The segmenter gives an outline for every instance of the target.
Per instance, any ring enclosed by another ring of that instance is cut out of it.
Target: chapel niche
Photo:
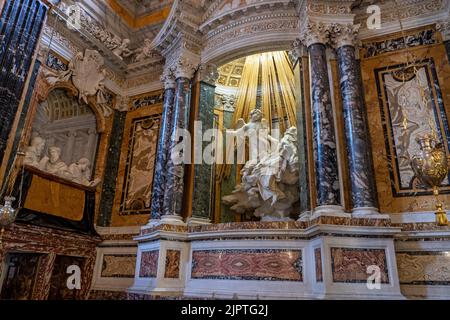
[[[237,161],[237,151],[222,145],[223,152],[219,154],[235,153],[231,157],[236,160],[233,164],[223,163],[216,158],[217,165],[213,168],[215,180],[212,196],[214,198],[213,211],[214,222],[254,221],[278,218],[287,220],[295,219],[299,211],[299,193],[298,168],[304,164],[298,164],[298,152],[292,155],[293,160],[288,166],[296,174],[287,185],[278,177],[270,177],[270,185],[266,189],[262,188],[264,176],[258,172],[269,166],[271,161],[279,161],[280,151],[290,137],[289,146],[297,146],[297,98],[295,93],[294,60],[288,51],[273,51],[258,53],[239,58],[222,65],[218,68],[219,76],[216,82],[214,118],[214,127],[222,132],[226,130],[230,133],[242,136],[247,128],[259,128],[255,130],[268,130],[271,139],[259,137],[257,145],[253,145],[246,138],[245,164]],[[263,157],[263,151],[251,160],[250,154],[264,145],[274,150],[272,156]],[[276,200],[275,193],[283,196]],[[265,199],[260,195],[263,189]],[[274,147],[273,140],[279,141]],[[279,204],[284,209],[276,209]],[[253,160],[257,165],[251,167]],[[221,142],[226,145],[226,139]],[[234,147],[239,148],[237,142]]]
[[[30,142],[31,148],[37,137],[41,138],[44,145],[40,154],[33,160],[37,161],[34,166],[43,171],[66,178],[70,180],[74,180],[73,175],[69,172],[71,167],[82,164],[84,165],[83,177],[84,181],[74,181],[80,183],[85,184],[92,179],[99,136],[97,132],[96,117],[90,106],[89,106],[63,89],[58,88],[51,91],[46,99],[40,103],[37,109],[32,126],[32,132]],[[51,152],[55,146],[59,151],[59,167],[64,170],[47,170],[45,166],[42,162],[45,157],[51,157]]]

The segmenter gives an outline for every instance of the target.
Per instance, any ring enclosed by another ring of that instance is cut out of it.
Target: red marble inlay
[[[166,253],[165,275],[165,278],[179,278],[180,262],[181,252],[178,250],[167,250]]]
[[[140,271],[139,276],[142,278],[149,278],[156,277],[157,275],[158,263],[159,251],[157,250],[152,250],[154,251],[150,251],[142,252],[141,258]]]
[[[374,272],[367,269],[370,266],[375,266],[379,268],[380,272],[380,279],[381,283],[389,283],[389,279],[387,265],[385,249],[370,249],[348,248],[331,248],[332,270],[333,278],[333,282],[359,283],[365,283]]]
[[[295,250],[261,249],[249,249],[247,250],[210,250],[194,251],[192,261],[192,278],[203,279],[219,279],[242,280],[262,280],[277,281],[281,280],[288,281],[302,281],[302,253],[301,249]]]
[[[323,282],[322,264],[321,249],[319,248],[315,248],[314,252],[315,258],[315,263],[316,277],[316,281],[319,282]]]

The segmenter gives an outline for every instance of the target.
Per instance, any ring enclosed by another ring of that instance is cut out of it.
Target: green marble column
[[[299,162],[300,166],[299,171],[300,212],[300,214],[311,211],[309,178],[308,165],[308,153],[306,121],[305,78],[305,66],[303,57],[308,54],[305,49],[299,42],[294,43],[295,52],[298,57],[294,67],[294,74],[295,78],[297,107],[296,111],[297,121],[298,151]]]
[[[199,158],[202,157],[203,153],[211,142],[202,140],[203,133],[214,127],[215,82],[218,78],[218,74],[215,66],[210,65],[206,66],[201,66],[199,71],[200,81],[199,85],[198,108],[195,119],[196,123],[201,123],[201,131],[198,125],[195,138],[199,141],[195,145],[199,149],[201,145],[201,150],[197,150],[196,156]],[[192,216],[189,221],[196,222],[202,222],[207,223],[211,221],[212,201],[211,197],[213,192],[214,183],[213,172],[213,164],[207,163],[202,158],[195,161],[193,178],[194,180],[192,206]]]

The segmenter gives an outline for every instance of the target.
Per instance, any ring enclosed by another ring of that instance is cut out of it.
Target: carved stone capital
[[[113,109],[120,111],[120,112],[127,111],[128,111],[129,107],[129,102],[130,100],[128,96],[117,96],[116,99],[115,108]]]
[[[441,32],[442,36],[444,41],[449,41],[450,39],[450,21],[445,21],[439,21],[436,25],[436,30],[440,32]]]
[[[307,49],[300,39],[297,38],[293,43],[292,46],[292,52],[296,58],[299,58],[304,56],[307,55]]]
[[[169,68],[165,67],[163,72],[160,78],[160,79],[164,84],[164,88],[165,90],[170,89],[172,89],[176,87],[175,76],[171,68]]]
[[[334,23],[332,26],[330,37],[332,46],[336,48],[336,49],[346,45],[353,46],[357,47],[357,38],[359,31],[360,25],[346,24],[340,24]]]
[[[198,67],[198,63],[186,57],[180,57],[171,68],[174,74],[176,79],[181,78],[193,79],[194,74]]]
[[[307,21],[301,28],[300,33],[300,39],[303,44],[307,47],[317,43],[325,44],[329,43],[329,37],[332,27],[331,25],[320,22]]]
[[[199,68],[199,80],[207,83],[214,86],[219,76],[219,73],[217,69],[217,66],[212,64],[201,64]]]

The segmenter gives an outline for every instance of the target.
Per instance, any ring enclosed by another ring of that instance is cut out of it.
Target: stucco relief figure
[[[74,163],[69,166],[68,171],[70,172],[70,176],[67,177],[72,181],[76,183],[81,184],[88,186],[96,186],[101,181],[98,178],[91,181],[91,174],[90,161],[86,158],[82,158],[76,163]]]
[[[112,51],[113,53],[121,59],[131,56],[134,53],[128,47],[130,43],[130,39],[123,39],[122,41],[118,43],[118,44]]]
[[[42,158],[40,162],[40,168],[44,171],[48,173],[66,178],[70,176],[67,164],[63,162],[60,158],[61,154],[61,150],[59,147],[51,146],[48,151],[49,155]]]
[[[291,220],[290,215],[294,210],[294,205],[299,199],[299,166],[297,146],[297,130],[294,126],[286,131],[284,136],[281,140],[276,151],[271,152],[259,160],[249,160],[241,171],[242,181],[235,189],[231,195],[226,196],[222,199],[224,203],[231,206],[231,210],[237,213],[242,214],[251,212],[257,217],[261,217],[261,221],[286,220]]]
[[[144,45],[141,47],[135,50],[134,53],[133,62],[141,62],[148,58],[152,56],[152,41],[149,39],[145,39],[144,41]]]
[[[30,146],[26,147],[25,154],[24,164],[40,168],[40,162],[43,150],[44,150],[45,145],[46,141],[42,138],[38,136],[35,136],[31,141],[31,142]]]

